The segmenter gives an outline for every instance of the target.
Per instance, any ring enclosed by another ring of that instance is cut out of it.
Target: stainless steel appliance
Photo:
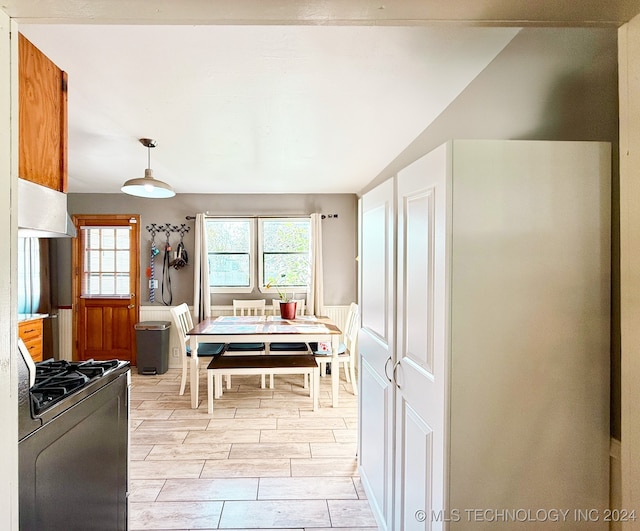
[[[116,360],[104,361],[73,362],[49,360],[34,364],[21,341],[19,359],[19,518],[21,531],[42,530],[54,531],[87,530],[119,531],[128,529],[128,468],[130,371],[128,362]]]

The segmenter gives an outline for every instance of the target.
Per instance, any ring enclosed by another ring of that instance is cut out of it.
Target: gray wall
[[[611,386],[611,429],[613,437],[620,438],[620,280],[618,107],[617,30],[613,28],[527,28],[522,30],[439,117],[431,124],[360,193],[365,192],[448,140],[455,139],[591,140],[611,142],[612,146],[612,257]]]
[[[197,212],[208,212],[212,215],[286,215],[319,213],[338,216],[323,220],[323,250],[326,305],[345,305],[356,300],[357,208],[357,197],[351,194],[287,195],[243,195],[179,194],[173,198],[161,200],[142,199],[120,194],[68,194],[68,209],[70,214],[139,214],[141,218],[141,283],[140,298],[141,304],[149,304],[149,291],[145,271],[149,263],[150,233],[144,228],[151,223],[178,225],[186,222],[191,229],[184,239],[186,249],[192,261],[194,254],[194,222],[185,220],[185,216],[193,216]],[[71,240],[58,239],[56,243],[58,286],[57,301],[60,306],[71,305]],[[171,269],[171,281],[174,304],[193,303],[193,268],[189,266],[179,270]],[[215,294],[212,299],[212,304],[219,305],[231,304],[232,294]],[[156,278],[161,278],[161,256],[156,259]],[[169,241],[176,246],[179,240],[179,234],[173,233]],[[165,243],[165,234],[156,236],[156,244]],[[156,304],[161,306],[160,290],[156,290]]]
[[[366,191],[450,139],[592,140],[612,142],[612,153],[617,153],[618,124],[617,63],[617,33],[616,29],[552,28],[529,28],[521,30],[503,50],[428,127],[361,192]]]

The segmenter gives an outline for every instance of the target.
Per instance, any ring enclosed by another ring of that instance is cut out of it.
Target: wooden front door
[[[139,215],[78,215],[73,217],[78,234],[74,241],[73,253],[74,289],[74,334],[75,340],[74,359],[79,360],[94,359],[98,360],[117,359],[130,361],[133,366],[136,362],[136,347],[134,325],[138,321],[139,309]]]

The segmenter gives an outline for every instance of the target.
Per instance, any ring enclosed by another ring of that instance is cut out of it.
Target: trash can
[[[146,321],[135,324],[137,349],[137,365],[139,374],[149,375],[162,374],[166,372],[168,368],[169,354],[170,332],[171,322],[165,321]]]

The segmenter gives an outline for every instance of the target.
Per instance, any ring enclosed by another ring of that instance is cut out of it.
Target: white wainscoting
[[[341,330],[344,330],[347,314],[348,314],[349,306],[325,306],[325,312],[326,316],[330,318]]]
[[[179,354],[180,350],[180,342],[178,334],[174,326],[169,306],[140,306],[140,322],[145,321],[167,321],[171,323],[170,333],[169,354],[169,368],[182,368],[182,361]]]
[[[58,335],[59,359],[63,360],[72,361],[73,351],[73,310],[69,308],[58,308]]]

